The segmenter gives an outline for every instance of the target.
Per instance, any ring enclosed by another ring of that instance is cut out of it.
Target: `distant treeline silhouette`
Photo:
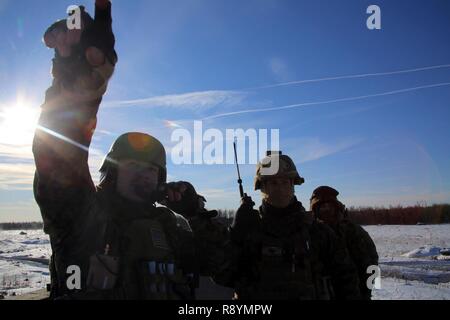
[[[381,207],[357,207],[359,208],[351,207],[347,209],[348,215],[352,221],[361,225],[390,225],[388,224],[403,225],[430,224],[450,223],[450,204],[437,204],[431,206],[417,205],[404,207],[400,206],[387,208]],[[225,224],[230,225],[233,219],[236,210],[218,210],[219,214],[219,220]]]
[[[32,230],[43,229],[43,223],[41,222],[20,222],[18,223],[0,223],[0,230]]]
[[[357,208],[353,207],[348,208],[348,214],[351,220],[361,225],[387,225],[391,224],[400,225],[433,224],[450,223],[450,204],[437,204],[430,206],[419,205],[403,207],[401,206],[385,208],[381,207],[361,207]],[[43,229],[43,222],[21,222],[19,223],[0,223],[0,230],[30,230]],[[219,209],[217,219],[222,223],[226,225],[231,225],[236,210],[228,209]]]
[[[385,208],[354,208],[352,207],[348,209],[348,213],[351,220],[359,224],[366,225],[391,224],[402,225],[425,224],[431,224],[450,223],[450,204],[436,204],[438,205],[427,206],[415,205],[417,206],[400,207],[402,206]]]

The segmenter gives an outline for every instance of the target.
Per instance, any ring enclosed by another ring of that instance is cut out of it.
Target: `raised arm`
[[[88,165],[88,151],[96,125],[96,116],[103,96],[95,96],[90,99],[81,100],[77,98],[77,92],[66,93],[60,85],[59,81],[55,79],[52,86],[47,90],[44,104],[41,107],[41,113],[33,143],[33,151],[36,167],[34,186],[34,192],[36,200],[40,207],[46,232],[50,233],[61,228],[69,228],[83,215],[80,211],[85,199],[95,192],[95,187],[90,175]],[[102,8],[110,5],[109,1],[97,0],[96,4]],[[70,59],[63,60],[58,63],[70,63]]]

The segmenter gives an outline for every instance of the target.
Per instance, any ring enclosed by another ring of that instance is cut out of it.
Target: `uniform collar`
[[[291,203],[291,204],[284,208],[277,208],[271,205],[265,201],[263,200],[262,204],[260,207],[260,212],[263,218],[265,217],[268,218],[279,218],[294,214],[294,213],[305,212],[305,210],[300,201],[299,202],[295,196],[294,197]]]

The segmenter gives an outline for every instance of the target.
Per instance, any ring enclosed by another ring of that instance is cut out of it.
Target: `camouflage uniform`
[[[371,274],[367,274],[367,268],[372,265],[378,265],[378,256],[375,244],[368,233],[359,225],[349,220],[345,210],[345,206],[341,202],[337,200],[338,191],[330,187],[322,186],[315,190],[311,199],[311,209],[314,213],[322,203],[332,202],[336,207],[340,215],[337,225],[330,225],[337,235],[345,244],[353,262],[357,266],[361,293],[363,298],[367,300],[371,300],[371,291],[367,286],[367,279]]]
[[[306,212],[301,203],[294,198],[292,202],[287,208],[276,208],[264,201],[258,211],[252,209],[253,203],[245,201],[238,210],[230,232],[234,250],[231,266],[228,272],[215,276],[216,282],[235,288],[237,299],[293,299],[300,300],[359,299],[359,292],[356,271],[350,260],[344,245],[339,241],[333,231],[324,224],[314,220],[311,214]],[[302,184],[304,179],[299,176],[294,164],[289,157],[282,155],[280,159],[280,169],[276,176],[287,176],[293,179],[295,184]],[[260,189],[262,179],[260,175],[262,164],[258,165],[255,189]]]
[[[33,143],[33,150],[36,166],[34,185],[34,194],[41,211],[45,231],[50,237],[52,252],[50,267],[52,283],[51,298],[96,299],[194,299],[194,291],[199,274],[209,275],[213,270],[223,265],[223,257],[217,254],[214,245],[224,246],[220,239],[216,242],[208,240],[211,234],[222,234],[211,218],[211,213],[198,204],[201,197],[190,187],[189,205],[180,206],[181,215],[163,206],[156,206],[154,200],[142,204],[133,202],[121,197],[114,188],[115,163],[125,158],[141,160],[159,166],[161,175],[158,181],[162,184],[166,182],[165,151],[159,141],[149,135],[134,133],[122,135],[113,145],[101,169],[102,174],[100,186],[96,187],[91,178],[88,165],[88,151],[96,125],[96,116],[102,97],[82,102],[68,99],[56,100],[53,94],[47,93]],[[69,266],[79,266],[81,273],[81,288],[68,288],[72,273],[68,273]]]

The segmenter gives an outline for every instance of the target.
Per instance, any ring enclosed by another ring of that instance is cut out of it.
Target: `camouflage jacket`
[[[299,299],[304,300],[315,299],[359,299],[360,296],[356,271],[343,244],[329,227],[313,219],[311,214],[306,212],[301,203],[296,201],[286,209],[277,209],[263,202],[259,212],[259,223],[248,230],[247,236],[241,241],[234,240],[232,228],[230,232],[233,243],[233,257],[227,273],[216,275],[215,279],[219,284],[235,287],[237,299]]]
[[[378,256],[375,244],[368,233],[360,226],[346,219],[339,223],[337,227],[334,230],[337,236],[344,241],[353,262],[357,268],[359,277],[360,286],[360,290],[363,298],[370,300],[371,296],[371,291],[367,286],[367,279],[371,274],[367,274],[367,268],[372,265],[378,265]]]

